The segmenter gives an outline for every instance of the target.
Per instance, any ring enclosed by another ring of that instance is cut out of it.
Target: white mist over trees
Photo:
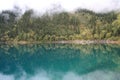
[[[56,4],[60,5],[67,11],[73,11],[78,8],[83,8],[95,11],[96,12],[101,12],[114,10],[118,10],[120,7],[120,0],[68,0],[70,1],[66,0],[0,0],[0,10],[2,10],[13,9],[13,8],[15,5],[20,7],[22,10],[26,10],[28,8],[33,9],[39,12],[47,12],[45,11],[53,7],[55,3]]]

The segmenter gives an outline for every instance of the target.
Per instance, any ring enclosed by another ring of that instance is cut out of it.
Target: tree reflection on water
[[[88,45],[68,44],[29,44],[27,45],[0,45],[0,80],[46,80],[120,80],[120,52],[120,45],[106,44],[94,44]]]

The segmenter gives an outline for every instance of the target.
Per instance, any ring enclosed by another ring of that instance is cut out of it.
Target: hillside
[[[44,15],[40,16],[35,16],[33,10],[28,10],[23,14],[20,16],[19,17],[20,13],[16,11],[14,11],[6,10],[1,12],[0,15],[0,40],[1,42],[14,41],[30,41],[28,42],[37,41],[52,41],[71,40],[116,40],[120,40],[120,12],[110,11],[112,12],[104,13],[96,13],[92,11],[84,9],[79,9],[74,12],[64,12],[66,11],[60,12],[56,12],[51,14],[45,13]]]

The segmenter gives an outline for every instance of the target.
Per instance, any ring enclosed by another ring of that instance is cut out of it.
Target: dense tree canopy
[[[40,16],[34,16],[34,11],[32,10],[27,10],[23,15],[19,16],[17,11],[9,11],[11,10],[2,11],[0,14],[0,41],[5,41],[3,42],[10,41],[50,41],[69,40],[102,40],[120,40],[120,14],[119,12],[115,12],[101,13],[96,13],[92,11],[84,9],[79,9],[74,12],[64,12],[66,11],[60,12],[56,12],[51,14],[45,13],[44,15]]]

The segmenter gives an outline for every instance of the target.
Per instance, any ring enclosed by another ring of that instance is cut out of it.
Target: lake
[[[120,45],[110,44],[88,44],[84,45],[76,44],[36,44],[16,45],[5,45],[1,44],[0,47],[0,80],[120,80]]]

